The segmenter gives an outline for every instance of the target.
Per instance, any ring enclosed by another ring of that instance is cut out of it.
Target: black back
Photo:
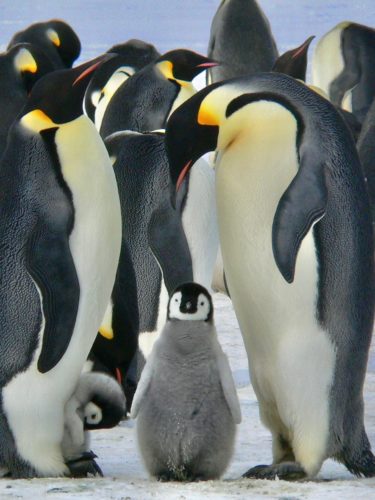
[[[221,81],[226,79],[264,71],[270,71],[278,55],[276,45],[272,35],[269,23],[258,4],[255,0],[223,0],[220,5],[212,21],[208,53],[209,57],[218,61],[220,65],[209,70],[211,82]]]
[[[375,224],[375,140],[374,142],[375,134],[375,100],[369,110],[366,116],[357,144],[359,155],[366,179],[367,179],[367,186],[370,199],[373,225]]]
[[[167,80],[155,67],[154,64],[150,64],[141,70],[123,83],[117,90],[110,102],[105,112],[100,130],[100,135],[104,138],[115,132],[122,130],[131,130],[140,132],[149,131],[165,128],[165,123],[174,101],[179,91],[179,85],[172,81]]]

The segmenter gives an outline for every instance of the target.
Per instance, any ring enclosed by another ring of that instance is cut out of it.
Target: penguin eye
[[[179,299],[175,298],[175,302],[178,302],[178,300]]]
[[[93,419],[97,418],[96,417],[96,414],[92,414],[91,417]]]
[[[200,304],[202,307],[204,304],[203,300]]]

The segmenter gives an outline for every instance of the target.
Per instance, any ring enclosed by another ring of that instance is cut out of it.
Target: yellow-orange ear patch
[[[58,126],[41,110],[37,109],[30,112],[23,116],[20,122],[25,127],[32,131],[39,133],[41,131]]]
[[[60,39],[56,31],[52,29],[48,29],[47,31],[47,35],[48,37],[56,47],[60,47],[61,43]]]
[[[162,61],[158,63],[157,66],[159,70],[164,76],[167,79],[175,79],[174,75],[173,74],[173,65],[171,61]]]
[[[218,126],[219,124],[219,118],[216,112],[212,109],[207,104],[203,104],[200,108],[198,114],[197,120],[199,125],[207,125]]]
[[[35,73],[37,70],[37,64],[34,58],[28,49],[22,48],[17,54],[14,60],[15,67],[20,73],[24,72],[28,72]]]

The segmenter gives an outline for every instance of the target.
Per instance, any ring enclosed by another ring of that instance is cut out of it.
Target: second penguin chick
[[[89,451],[90,441],[87,430],[111,428],[118,424],[126,413],[126,401],[121,386],[111,377],[103,373],[95,372],[89,372],[81,374],[75,392],[65,406],[64,417],[64,434],[62,444],[62,449],[64,457],[72,475],[76,477],[85,476],[87,472],[96,475],[101,475],[100,469],[93,459],[95,455]]]
[[[195,283],[187,283],[177,287],[171,295],[168,306],[167,322],[146,363],[133,401],[131,413],[132,419],[138,416],[137,429],[139,446],[145,464],[150,474],[161,480],[205,480],[219,478],[224,472],[232,455],[233,450],[236,426],[241,420],[241,412],[234,382],[228,361],[219,344],[215,327],[213,323],[213,306],[211,297],[205,288]]]

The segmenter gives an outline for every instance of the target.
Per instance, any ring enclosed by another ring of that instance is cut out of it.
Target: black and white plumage
[[[228,361],[219,344],[215,327],[213,323],[213,307],[210,295],[204,287],[195,283],[188,283],[180,286],[171,294],[168,306],[168,320],[144,368],[133,402],[131,416],[137,419],[137,435],[142,456],[147,469],[151,475],[163,480],[206,480],[220,477],[227,467],[233,450],[236,426],[241,420],[241,412],[232,375]]]

